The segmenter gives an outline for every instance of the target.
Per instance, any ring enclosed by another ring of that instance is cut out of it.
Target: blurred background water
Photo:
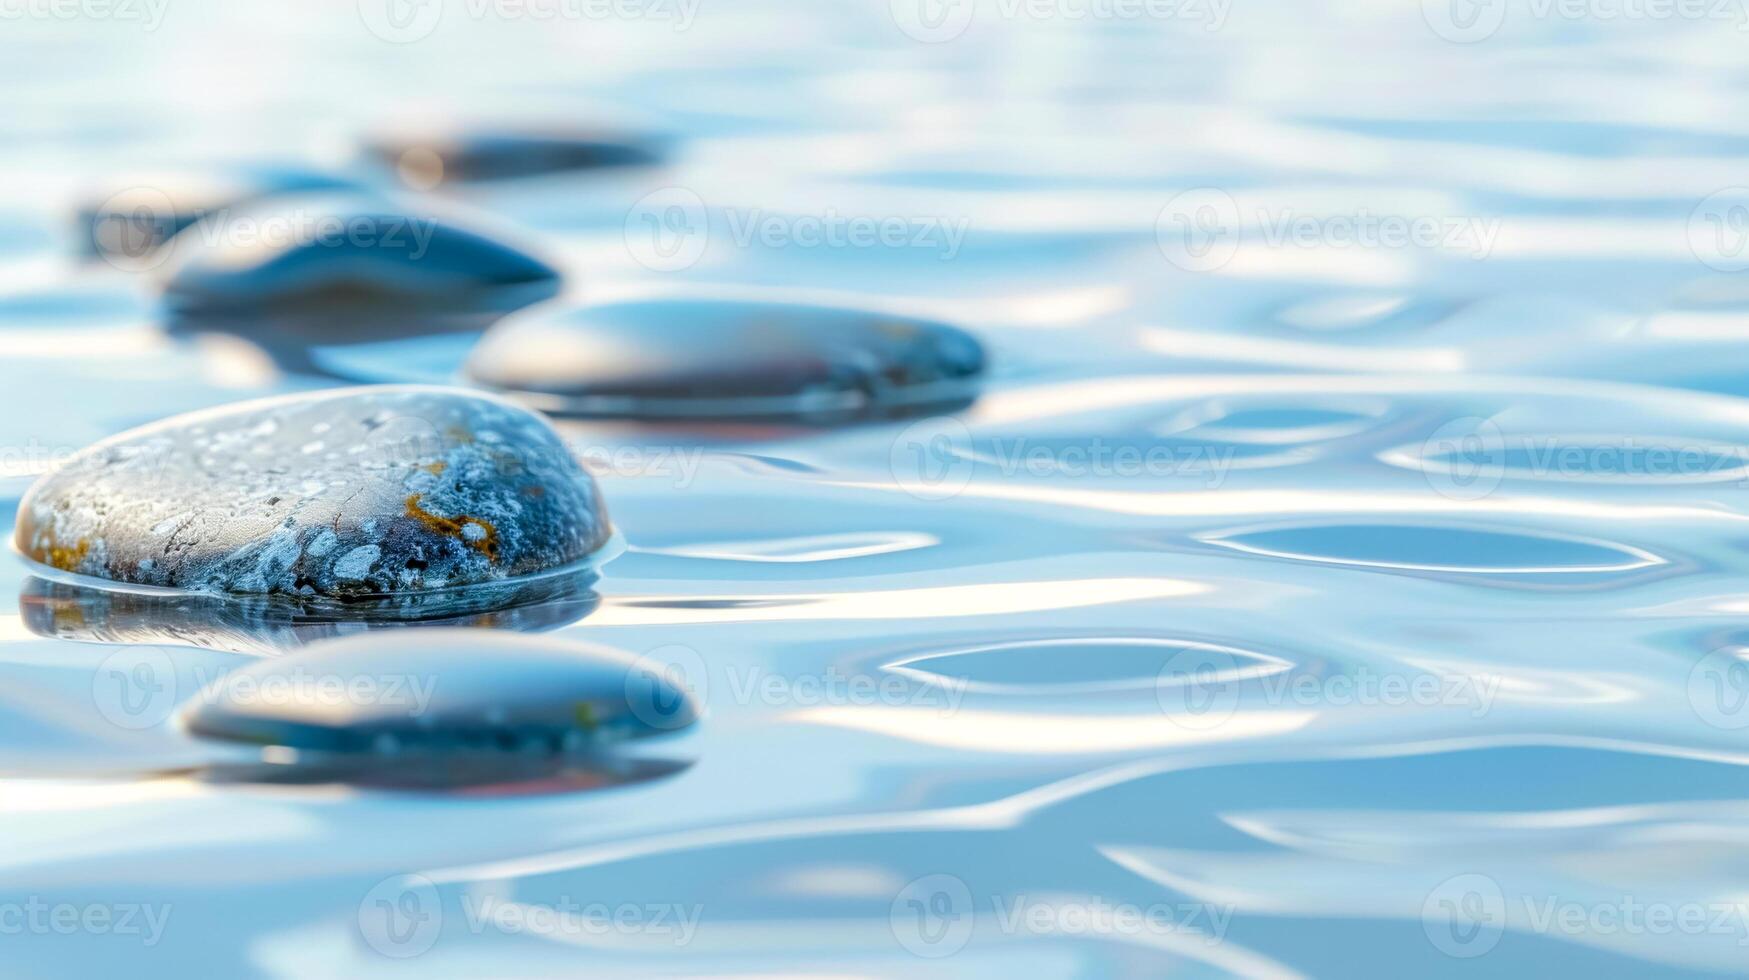
[[[843,426],[565,421],[561,430],[596,473],[624,543],[585,602],[474,623],[608,643],[661,665],[705,706],[681,774],[616,788],[437,792],[219,782],[177,774],[216,758],[169,718],[211,676],[302,642],[210,607],[63,603],[18,560],[0,567],[0,961],[7,976],[706,975],[1668,976],[1742,972],[1749,943],[1749,600],[1749,344],[1749,120],[1740,97],[1749,10],[1724,2],[1125,0],[731,0],[315,2],[267,7],[193,0],[0,0],[0,488],[10,512],[30,480],[89,441],[184,410],[348,383],[454,380],[478,329],[424,335],[172,330],[144,262],[81,257],[76,208],[114,192],[266,165],[314,169],[377,187],[422,180],[358,149],[403,125],[591,127],[650,135],[661,163],[434,187],[422,201],[479,215],[563,271],[567,303],[682,290],[893,310],[961,324],[989,346],[992,374],[981,399],[958,413]]]

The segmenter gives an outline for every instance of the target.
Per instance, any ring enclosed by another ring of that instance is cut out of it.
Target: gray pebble
[[[342,194],[274,197],[257,207],[233,209],[207,218],[179,233],[169,246],[174,259],[159,270],[164,302],[176,315],[376,309],[509,310],[549,297],[559,290],[560,274],[545,261],[460,220],[372,195]]]
[[[393,167],[408,185],[423,190],[443,183],[491,181],[570,171],[604,169],[652,165],[663,159],[660,147],[648,136],[604,130],[519,130],[459,129],[386,134],[366,144],[366,154]]]
[[[320,643],[298,652],[257,662],[229,673],[195,696],[178,714],[186,731],[207,738],[320,753],[383,756],[441,753],[497,753],[535,756],[593,751],[634,739],[677,731],[697,721],[698,706],[660,672],[629,654],[602,646],[491,631],[432,629],[351,637]]]
[[[384,386],[338,390],[252,402],[172,418],[98,442],[34,484],[20,504],[14,539],[21,553],[55,568],[120,582],[206,592],[356,601],[496,583],[574,565],[598,549],[610,536],[608,521],[594,483],[544,418],[500,399],[454,388]]]
[[[645,299],[581,307],[545,305],[508,317],[491,328],[470,355],[465,370],[476,382],[512,393],[547,411],[610,417],[773,417],[808,418],[876,415],[965,404],[973,394],[986,360],[981,346],[974,337],[950,325],[861,310],[744,300],[688,297]]]

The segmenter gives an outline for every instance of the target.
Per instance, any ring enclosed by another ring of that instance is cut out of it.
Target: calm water
[[[994,3],[922,19],[902,4],[647,3],[628,19],[561,4],[544,20],[451,0],[435,27],[347,3],[262,7],[172,0],[102,17],[9,16],[0,116],[0,490],[8,517],[34,473],[98,437],[180,411],[335,383],[450,379],[475,336],[317,338],[303,372],[286,372],[248,336],[166,332],[143,273],[73,259],[70,207],[122,173],[271,158],[345,167],[352,139],[404,118],[605,119],[673,137],[669,167],[466,187],[443,196],[499,220],[566,269],[572,299],[687,288],[886,307],[963,323],[989,342],[995,377],[982,400],[957,416],[833,429],[566,423],[565,433],[594,465],[626,549],[603,568],[598,601],[484,622],[613,644],[684,680],[708,714],[675,745],[696,762],[679,775],[593,792],[554,787],[446,794],[240,784],[174,775],[230,758],[167,724],[170,708],[221,672],[298,642],[212,610],[47,605],[21,560],[0,564],[0,960],[8,977],[125,971],[144,976],[549,975],[1675,975],[1741,972],[1749,961],[1749,665],[1749,325],[1749,253],[1741,9],[1615,17],[1526,5],[1228,3],[1116,18]]]

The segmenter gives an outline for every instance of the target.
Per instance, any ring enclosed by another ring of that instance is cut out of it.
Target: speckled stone
[[[439,752],[534,754],[587,751],[688,727],[698,719],[698,708],[687,694],[630,654],[599,645],[478,630],[425,630],[343,638],[234,670],[196,696],[178,712],[186,731],[207,738],[324,753],[387,755]]]
[[[551,265],[493,234],[471,228],[465,220],[371,194],[276,196],[255,207],[225,210],[181,231],[170,247],[174,258],[158,271],[165,303],[177,315],[273,312],[289,310],[409,309],[513,309],[557,294],[561,276]]]
[[[32,486],[20,504],[14,540],[21,553],[52,567],[120,582],[217,593],[355,600],[493,583],[572,565],[602,546],[611,532],[596,487],[542,417],[500,399],[457,389],[384,385],[257,401],[176,417],[96,443]]]
[[[177,233],[213,212],[257,202],[276,195],[339,190],[358,186],[343,176],[290,165],[242,165],[195,173],[144,173],[116,178],[77,208],[77,236],[86,254],[108,256],[136,262],[148,261],[148,256]]]
[[[614,417],[801,417],[877,415],[966,403],[985,364],[983,349],[974,337],[952,326],[869,311],[738,299],[685,297],[644,299],[580,307],[545,305],[508,317],[491,328],[468,358],[465,371],[479,383],[511,393],[548,411]]]
[[[638,134],[599,130],[548,130],[461,129],[387,133],[365,144],[366,154],[395,168],[409,186],[424,190],[442,183],[492,181],[561,172],[653,165],[662,159],[662,152],[655,140]]]

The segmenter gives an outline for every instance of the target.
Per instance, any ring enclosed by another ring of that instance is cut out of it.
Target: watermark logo
[[[1369,250],[1436,250],[1480,261],[1490,255],[1502,228],[1502,219],[1460,215],[1408,215],[1383,213],[1364,208],[1348,213],[1326,214],[1304,213],[1292,208],[1257,207],[1249,213],[1242,210],[1232,195],[1218,188],[1200,188],[1179,193],[1164,205],[1156,220],[1156,240],[1161,252],[1172,265],[1190,272],[1213,272],[1226,266],[1236,256],[1246,229],[1253,230],[1255,243],[1272,250],[1364,249]]]
[[[597,942],[605,938],[631,936],[661,939],[678,948],[691,944],[703,915],[703,905],[581,902],[567,895],[542,903],[511,902],[490,894],[477,897],[464,892],[461,902],[468,931],[477,935],[489,930],[509,935],[535,935],[572,942]]]
[[[757,246],[770,249],[918,250],[935,252],[940,261],[950,261],[956,257],[970,228],[970,218],[922,214],[896,215],[851,215],[830,207],[817,214],[772,214],[760,209],[730,209],[725,212],[727,227],[736,246],[745,249]]]
[[[1154,903],[1143,905],[1127,902],[1113,902],[1099,897],[1039,900],[1023,895],[1012,898],[995,897],[992,901],[997,927],[1005,935],[1113,937],[1142,935],[1198,937],[1207,946],[1222,943],[1236,907],[1229,905],[1218,906],[1206,903]]]
[[[1749,30],[1749,10],[1741,0],[1525,0],[1511,9],[1511,16],[1540,22],[1555,20],[1572,22],[1587,21],[1605,24],[1620,22],[1637,23],[1680,21],[1734,22],[1738,31]],[[1436,35],[1449,42],[1469,44],[1487,40],[1499,32],[1509,17],[1509,0],[1422,0],[1423,17]]]
[[[956,418],[938,417],[917,421],[901,431],[892,444],[889,456],[890,471],[897,482],[911,496],[924,501],[942,501],[956,496],[969,486],[975,464],[969,455],[973,439],[968,428]]]
[[[708,666],[697,651],[684,645],[670,644],[647,651],[628,668],[624,682],[626,699],[634,716],[657,730],[674,730],[686,727],[702,714],[709,698]]]
[[[1170,657],[1157,676],[1156,697],[1163,712],[1178,725],[1196,731],[1205,731],[1217,728],[1229,721],[1237,711],[1243,674],[1232,654],[1216,648],[1186,647]]]
[[[1741,647],[1727,647],[1712,651],[1694,665],[1687,680],[1687,694],[1690,705],[1697,715],[1708,724],[1724,730],[1740,730],[1749,727],[1749,650]]]
[[[1420,458],[1425,477],[1432,490],[1449,499],[1467,501],[1485,498],[1495,491],[1503,479],[1506,471],[1505,438],[1499,426],[1489,419],[1471,416],[1445,423],[1424,441]]]
[[[1487,875],[1470,873],[1457,875],[1441,883],[1426,896],[1421,915],[1424,933],[1435,948],[1454,958],[1472,958],[1484,955],[1497,945],[1505,928],[1506,918],[1506,899],[1498,883]]]
[[[1465,44],[1480,42],[1494,35],[1505,22],[1507,11],[1507,0],[1422,0],[1422,12],[1424,19],[1434,33],[1446,41]]]
[[[106,657],[97,667],[92,680],[93,700],[100,714],[111,723],[126,730],[141,730],[161,725],[169,719],[179,702],[177,672],[171,656],[165,649],[152,646],[126,646]]]
[[[97,252],[107,263],[124,272],[144,273],[163,265],[174,253],[174,236],[181,223],[173,199],[160,188],[142,185],[121,190],[103,201],[95,211],[90,233]]]
[[[357,919],[361,936],[370,947],[382,955],[398,960],[422,955],[435,944],[441,932],[443,915],[439,894],[432,880],[419,875],[400,875],[383,880],[371,889],[358,905]]]
[[[235,213],[223,208],[205,216],[184,234],[199,238],[208,250],[235,249],[246,251],[261,249],[275,253],[298,248],[317,248],[395,251],[405,253],[409,261],[423,260],[437,231],[437,222],[431,218],[403,215],[346,215],[300,209],[267,214]]]
[[[358,7],[360,16],[367,29],[381,40],[395,44],[406,44],[423,40],[434,32],[444,16],[444,0],[359,0]]]
[[[629,252],[638,263],[651,271],[668,273],[689,269],[702,258],[709,244],[710,230],[706,203],[697,193],[688,188],[675,186],[659,189],[640,198],[628,212],[623,228],[624,240]]]
[[[1237,253],[1239,245],[1240,214],[1237,203],[1231,195],[1217,188],[1199,188],[1180,193],[1168,202],[1156,218],[1156,235],[1158,246],[1169,262],[1185,271],[1210,272],[1225,266]]]
[[[60,21],[102,21],[140,24],[146,32],[153,32],[161,25],[170,0],[0,0],[0,21],[37,20]]]
[[[904,34],[918,42],[932,44],[950,42],[963,35],[970,26],[976,13],[976,0],[890,0],[890,10],[893,21]]]
[[[1003,21],[1045,23],[1176,21],[1198,24],[1211,33],[1224,28],[1232,0],[987,0],[980,9],[978,0],[891,0],[890,10],[893,21],[906,36],[923,43],[937,44],[952,41],[962,36],[980,13]]]
[[[1749,268],[1749,187],[1733,187],[1718,191],[1701,201],[1691,213],[1687,225],[1687,236],[1691,251],[1698,260],[1710,268],[1723,272],[1739,272]]]
[[[935,959],[953,955],[965,947],[971,938],[975,923],[972,895],[964,881],[950,874],[932,874],[913,880],[898,893],[890,907],[890,925],[895,938],[904,949],[920,957]]]
[[[471,20],[528,21],[540,23],[569,22],[639,21],[668,23],[676,33],[690,30],[702,0],[359,0],[360,16],[371,33],[385,41],[396,44],[414,43],[430,36],[450,11]]]
[[[963,678],[929,675],[911,678],[894,673],[873,673],[843,670],[831,664],[823,672],[786,675],[766,670],[756,665],[731,666],[727,667],[729,691],[735,703],[808,708],[822,707],[871,706],[930,708],[945,716],[957,712],[969,682]]]
[[[1194,732],[1219,728],[1235,715],[1246,690],[1257,704],[1273,708],[1287,706],[1314,709],[1359,707],[1392,709],[1415,708],[1465,709],[1474,719],[1489,713],[1505,678],[1500,674],[1447,672],[1382,672],[1363,665],[1350,670],[1325,673],[1292,670],[1285,662],[1244,658],[1214,646],[1188,646],[1172,655],[1156,677],[1156,695],[1162,711],[1175,723]]]
[[[1509,920],[1519,932],[1583,941],[1612,936],[1705,936],[1730,938],[1738,947],[1749,945],[1749,902],[1731,900],[1674,902],[1657,898],[1645,899],[1626,893],[1577,899],[1553,894],[1519,894],[1508,899],[1498,882],[1488,875],[1468,872],[1448,879],[1429,892],[1423,904],[1422,921],[1427,940],[1439,951],[1461,960],[1483,956],[1498,946]]]

